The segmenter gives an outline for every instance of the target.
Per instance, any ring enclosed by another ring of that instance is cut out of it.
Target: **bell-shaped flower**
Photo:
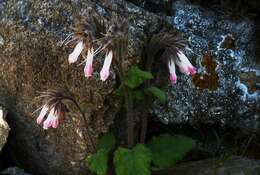
[[[43,92],[41,96],[38,97],[44,98],[46,99],[46,103],[43,106],[38,117],[37,118],[37,122],[39,125],[43,125],[43,128],[46,129],[53,128],[57,128],[62,120],[65,118],[65,113],[69,111],[68,110],[66,104],[65,105],[66,100],[70,100],[72,98],[68,96],[63,91],[59,90],[52,90],[44,92]]]
[[[86,64],[84,68],[84,71],[85,77],[89,77],[92,76],[93,70],[93,64],[92,66],[93,62],[94,53],[94,49],[92,46],[88,51],[86,62]]]
[[[193,75],[197,73],[195,72],[197,72],[195,67],[191,64],[187,57],[185,56],[183,52],[179,51],[177,54],[179,59],[176,59],[175,62],[176,64],[179,68],[181,72],[187,75],[191,75],[189,74]]]
[[[44,121],[43,126],[44,129],[49,129],[50,127],[55,128],[57,128],[59,124],[59,117],[56,112],[55,109],[56,108],[52,108],[49,113],[47,119]]]
[[[48,106],[46,105],[45,104],[42,108],[40,113],[38,117],[37,118],[37,124],[41,124],[42,123],[44,118],[48,111]]]
[[[100,72],[100,79],[103,81],[107,80],[107,79],[109,76],[110,72],[110,68],[112,61],[113,53],[111,49],[106,55],[105,58],[103,66],[101,71]]]
[[[175,68],[175,64],[173,60],[171,58],[168,62],[168,66],[170,74],[170,80],[172,84],[176,84],[177,80],[177,78]]]
[[[80,55],[83,49],[84,49],[84,45],[83,41],[79,41],[81,42],[78,42],[73,51],[69,56],[68,60],[69,62],[69,64],[75,63]]]

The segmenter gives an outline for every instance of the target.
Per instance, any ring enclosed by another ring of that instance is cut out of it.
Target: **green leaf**
[[[142,78],[133,76],[128,78],[127,78],[124,83],[125,83],[125,85],[132,89],[133,89],[141,85],[144,81]]]
[[[107,168],[108,160],[108,154],[107,150],[101,149],[97,151],[98,152],[92,155],[88,156],[87,160],[86,158],[87,165],[90,170],[98,175],[106,175],[108,167]]]
[[[91,155],[86,159],[87,165],[91,171],[97,174],[98,175],[106,175],[108,167],[107,168],[108,160],[108,155],[111,150],[115,147],[115,138],[113,134],[109,132],[110,133],[107,133],[103,136],[101,138],[98,143],[97,148],[98,151],[94,154]]]
[[[133,67],[126,73],[125,82],[124,82],[127,87],[128,85],[128,87],[133,89],[139,86],[144,83],[145,80],[152,79],[153,77],[151,73],[149,72],[144,71],[140,69],[136,66]]]
[[[114,155],[114,161],[116,173],[118,175],[149,175],[150,173],[150,169],[151,157],[150,150],[143,145],[141,144],[140,144],[136,146],[131,150],[124,148],[119,147],[116,151]]]
[[[107,151],[108,152],[112,150],[115,146],[116,141],[114,136],[113,133],[109,132],[107,133],[103,136],[101,138],[98,143],[97,148],[98,150],[102,149]]]
[[[157,98],[162,102],[165,102],[166,100],[166,95],[164,91],[154,86],[152,86],[148,88],[146,90],[144,90],[153,96]]]
[[[128,75],[132,75],[131,76],[133,75],[139,77],[140,77],[147,80],[148,79],[152,79],[153,77],[153,76],[150,72],[144,71],[137,67],[138,66],[134,66],[128,71]]]
[[[177,135],[162,134],[162,135],[155,137],[149,142],[148,147],[150,148],[152,155],[152,160],[155,166],[159,168],[166,168],[173,165],[178,161],[182,160],[189,151],[193,148],[195,144],[194,140],[185,136]]]

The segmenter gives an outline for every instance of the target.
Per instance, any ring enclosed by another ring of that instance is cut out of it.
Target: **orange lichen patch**
[[[233,36],[231,35],[227,35],[229,36],[226,36],[224,40],[220,46],[221,48],[230,49],[234,49],[235,47],[235,40]]]
[[[216,90],[218,86],[218,82],[219,78],[215,70],[217,65],[212,56],[207,54],[203,57],[202,65],[205,66],[206,72],[208,73],[204,74],[197,74],[194,76],[193,77],[193,81],[194,85],[200,88],[201,89],[203,89]]]
[[[240,79],[241,82],[247,85],[249,93],[253,93],[258,90],[260,90],[260,87],[257,85],[260,84],[260,76],[257,76],[255,72],[245,72],[247,73],[242,73],[239,75]]]

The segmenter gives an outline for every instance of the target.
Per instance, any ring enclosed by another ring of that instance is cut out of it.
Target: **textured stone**
[[[7,139],[10,129],[6,121],[5,122],[7,112],[6,111],[3,107],[0,106],[0,151],[1,151],[3,147],[6,143]]]
[[[163,28],[160,17],[146,12],[140,8],[124,1],[65,1],[57,0],[53,1],[7,0],[0,0],[0,36],[5,39],[3,45],[0,45],[0,102],[6,105],[10,111],[8,117],[8,121],[12,130],[8,145],[14,160],[19,166],[24,167],[26,171],[39,175],[60,174],[87,174],[85,162],[84,160],[90,151],[90,145],[89,140],[84,140],[81,134],[85,134],[84,127],[89,127],[92,135],[95,139],[101,134],[107,131],[120,107],[119,100],[114,94],[114,90],[116,83],[114,71],[107,82],[104,83],[99,80],[99,71],[101,68],[103,60],[101,57],[95,58],[95,66],[94,76],[88,79],[85,78],[83,72],[83,66],[69,65],[67,60],[68,56],[72,49],[68,47],[64,48],[60,47],[60,42],[71,32],[74,24],[81,16],[85,17],[90,14],[105,20],[105,24],[109,24],[113,17],[127,15],[129,18],[129,52],[126,60],[124,64],[126,68],[130,65],[140,60],[141,48],[143,42],[146,35],[154,32]],[[89,119],[89,126],[84,126],[84,122],[75,108],[72,105],[65,121],[58,129],[45,131],[40,126],[36,125],[35,119],[36,115],[31,113],[42,105],[42,101],[34,98],[39,95],[39,91],[61,88],[69,89],[84,109],[86,115]],[[115,16],[111,16],[113,12]]]
[[[228,157],[230,158],[216,159],[211,159],[199,161],[197,161],[189,163],[183,163],[185,164],[175,166],[172,170],[170,170],[158,172],[158,174],[163,175],[173,175],[171,174],[178,175],[256,175],[260,174],[260,161],[239,157]]]
[[[180,1],[174,1],[173,9],[175,13],[173,17],[169,17],[173,27],[177,28],[189,42],[185,52],[188,57],[198,69],[198,74],[192,77],[181,74],[178,75],[178,80],[176,85],[168,87],[168,101],[165,105],[156,104],[153,110],[154,114],[165,123],[183,123],[187,122],[194,124],[201,122],[205,124],[210,123],[244,128],[251,131],[259,128],[260,106],[260,89],[258,85],[260,81],[260,65],[256,63],[256,40],[254,36],[255,26],[253,22],[245,18],[236,19],[232,19],[227,16],[222,16],[212,11]]]
[[[1,172],[1,174],[6,175],[31,175],[27,173],[23,170],[17,167],[11,167]]]

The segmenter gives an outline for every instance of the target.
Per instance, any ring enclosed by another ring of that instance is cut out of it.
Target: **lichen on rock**
[[[239,127],[252,131],[259,130],[260,112],[259,114],[260,104],[260,98],[259,77],[260,65],[255,62],[255,43],[254,32],[256,28],[254,22],[246,18],[234,19],[227,17],[229,16],[220,15],[210,10],[181,1],[175,1],[173,7],[174,15],[168,18],[172,22],[172,26],[180,30],[188,41],[188,45],[186,49],[187,58],[190,58],[198,69],[198,74],[190,78],[181,74],[177,85],[168,87],[168,102],[165,104],[154,104],[153,112],[159,119],[165,123],[189,123],[194,124],[201,122],[205,124],[209,123]]]
[[[124,15],[125,12],[129,18],[129,52],[124,63],[125,70],[134,63],[140,62],[142,46],[145,37],[149,34],[162,29],[165,27],[162,19],[158,16],[150,13],[130,3],[123,1],[117,1],[109,0],[105,2],[101,1],[54,1],[4,0],[0,2],[0,35],[4,39],[4,43],[0,47],[0,102],[6,105],[10,111],[8,118],[9,124],[13,131],[9,140],[9,144],[15,163],[25,168],[26,171],[41,175],[52,174],[87,174],[85,163],[85,158],[90,152],[89,142],[82,137],[85,133],[84,127],[89,127],[91,133],[96,140],[98,136],[107,131],[120,108],[120,100],[115,96],[116,80],[114,71],[112,68],[110,78],[104,83],[99,80],[97,71],[94,71],[93,76],[86,79],[82,70],[77,64],[69,66],[67,61],[69,53],[72,51],[70,47],[60,48],[60,43],[72,30],[76,21],[82,19],[90,14],[95,16],[104,20],[105,24],[109,23],[114,17]],[[77,99],[89,120],[90,126],[85,126],[76,109],[72,108],[69,113],[65,116],[66,119],[59,129],[45,131],[35,124],[36,116],[31,114],[43,103],[35,99],[39,94],[39,92],[58,88],[68,89]],[[95,70],[100,70],[102,65],[102,59],[97,57],[94,64]]]

